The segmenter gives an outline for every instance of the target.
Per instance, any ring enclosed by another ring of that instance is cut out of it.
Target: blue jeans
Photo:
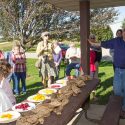
[[[21,79],[22,87],[22,92],[26,92],[26,72],[15,72],[15,76],[17,77],[17,82],[15,84],[15,88],[14,92],[17,94],[21,93],[20,92],[20,81]]]
[[[11,81],[12,79],[13,85],[13,91],[15,91],[15,83],[19,82],[17,80],[17,75],[16,77],[15,73],[10,73],[8,77],[7,76],[8,81]]]
[[[78,63],[70,63],[66,68],[66,76],[70,76],[70,73],[72,69],[76,69],[75,74],[76,76],[80,76],[79,75],[80,64]]]
[[[113,84],[114,94],[120,96],[124,97],[123,98],[123,104],[122,108],[125,112],[125,69],[115,68],[115,72]]]
[[[54,68],[56,68],[56,75],[55,80],[58,80],[59,78],[60,66],[60,65]]]

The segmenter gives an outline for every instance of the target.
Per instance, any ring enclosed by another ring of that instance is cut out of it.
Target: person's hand
[[[56,62],[54,62],[56,67],[60,65]]]
[[[93,42],[89,39],[88,40],[89,44],[96,47],[100,47],[101,45],[101,43]]]
[[[78,58],[76,56],[72,56],[72,57],[69,58],[75,60]]]
[[[92,43],[90,39],[88,39],[89,44],[92,45],[93,43],[93,41]]]

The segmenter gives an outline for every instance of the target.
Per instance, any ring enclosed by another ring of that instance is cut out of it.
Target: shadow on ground
[[[112,66],[112,63],[109,61],[102,61],[99,66],[99,67]]]
[[[37,82],[31,85],[28,85],[27,88],[27,93],[26,94],[22,94],[16,97],[17,101],[17,103],[21,102],[27,99],[27,97],[28,97],[37,93],[38,93],[39,90],[43,88],[43,84],[42,86],[41,82]]]
[[[99,86],[97,88],[96,95],[97,99],[92,101],[92,103],[102,104],[104,104],[102,105],[107,104],[109,97],[109,96],[113,94],[113,88],[112,90],[113,86],[112,85],[113,81],[113,77],[110,78],[105,80],[106,81],[101,82]]]

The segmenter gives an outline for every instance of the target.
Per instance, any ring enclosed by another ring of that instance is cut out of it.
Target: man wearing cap
[[[122,118],[125,118],[125,54],[124,56],[125,52],[125,29],[121,30],[123,31],[122,33],[122,37],[117,37],[110,40],[104,41],[106,42],[97,43],[93,43],[90,39],[88,40],[91,46],[92,45],[98,47],[100,46],[108,49],[114,49],[114,59],[115,71],[113,85],[114,94],[120,96],[124,97],[123,98],[123,103],[121,115]]]

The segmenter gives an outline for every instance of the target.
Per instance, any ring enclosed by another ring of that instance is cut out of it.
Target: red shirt
[[[92,50],[90,50],[90,71],[95,72],[96,70],[95,61],[96,57],[96,53]]]

